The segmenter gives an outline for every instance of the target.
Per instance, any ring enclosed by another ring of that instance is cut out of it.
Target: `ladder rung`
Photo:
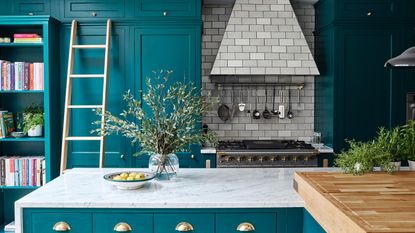
[[[75,48],[80,49],[105,49],[106,47],[106,45],[74,45],[71,47]]]
[[[88,136],[90,137],[66,137],[66,140],[69,141],[97,141],[101,140],[101,137],[94,137]]]
[[[104,74],[73,74],[69,76],[72,78],[104,78]]]
[[[101,105],[68,105],[68,108],[73,109],[86,109],[93,108],[91,109],[98,108],[103,108],[103,106]]]

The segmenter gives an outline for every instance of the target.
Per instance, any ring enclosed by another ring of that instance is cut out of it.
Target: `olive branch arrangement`
[[[177,82],[167,85],[172,72],[162,70],[158,72],[154,72],[154,78],[146,78],[147,93],[141,92],[142,96],[142,101],[135,99],[130,90],[126,91],[123,96],[123,100],[127,103],[127,108],[118,115],[115,115],[108,111],[105,113],[105,128],[101,130],[101,121],[96,121],[92,123],[100,127],[90,132],[105,136],[112,134],[118,134],[130,139],[133,144],[140,143],[141,151],[133,155],[151,154],[156,153],[161,155],[161,160],[160,169],[164,169],[168,162],[167,155],[174,153],[188,151],[191,144],[200,144],[208,141],[214,144],[217,143],[217,138],[215,133],[211,131],[203,132],[201,125],[202,115],[207,113],[215,101],[209,101],[209,97],[205,97],[201,95],[201,90],[195,87],[193,83]],[[95,109],[97,115],[102,115],[101,109]]]

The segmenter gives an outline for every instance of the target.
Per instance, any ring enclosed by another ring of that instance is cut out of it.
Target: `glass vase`
[[[176,154],[172,154],[164,155],[158,154],[154,153],[156,154],[151,155],[149,159],[149,167],[150,171],[155,173],[156,174],[156,178],[160,180],[168,180],[176,177],[179,169],[179,160]]]

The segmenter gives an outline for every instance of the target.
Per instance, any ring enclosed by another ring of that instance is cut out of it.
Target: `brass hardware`
[[[367,15],[368,16],[372,16],[374,14],[372,12],[368,12]]]
[[[192,154],[191,157],[191,159],[195,159],[196,158],[194,154]]]
[[[176,226],[175,230],[181,232],[187,232],[192,231],[194,230],[192,225],[190,223],[186,222],[181,222]]]
[[[33,12],[29,12],[28,14],[29,16],[33,16],[35,14]]]
[[[132,227],[127,223],[123,222],[119,222],[121,223],[116,224],[114,228],[114,231],[117,232],[130,232],[132,231]]]
[[[286,156],[284,156],[280,159],[283,161],[287,160],[286,159]]]
[[[307,157],[306,155],[304,158],[304,162],[305,160],[307,162],[309,159],[308,155]]]
[[[167,16],[168,14],[168,12],[167,11],[163,11],[163,16]]]
[[[62,222],[58,222],[53,226],[53,230],[57,232],[67,232],[71,230],[71,228],[68,223],[61,221]]]
[[[120,159],[124,159],[125,157],[124,153],[123,155],[122,153],[120,156]]]
[[[236,230],[239,231],[244,232],[248,232],[255,231],[255,227],[253,226],[254,225],[248,222],[244,222],[238,225]]]
[[[298,157],[297,156],[293,156],[293,161],[297,161]]]
[[[92,12],[91,14],[94,18],[95,16],[96,18],[97,14],[96,12]]]

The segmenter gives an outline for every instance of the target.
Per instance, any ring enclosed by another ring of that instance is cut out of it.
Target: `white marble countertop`
[[[23,208],[160,208],[270,208],[303,207],[303,201],[293,188],[293,175],[295,171],[325,171],[336,170],[332,168],[263,168],[211,169],[181,169],[177,178],[167,181],[159,181],[153,180],[141,189],[135,190],[119,190],[102,178],[104,174],[121,171],[144,170],[142,169],[109,169],[77,168],[69,171],[19,200],[15,203],[16,233],[20,233]]]

